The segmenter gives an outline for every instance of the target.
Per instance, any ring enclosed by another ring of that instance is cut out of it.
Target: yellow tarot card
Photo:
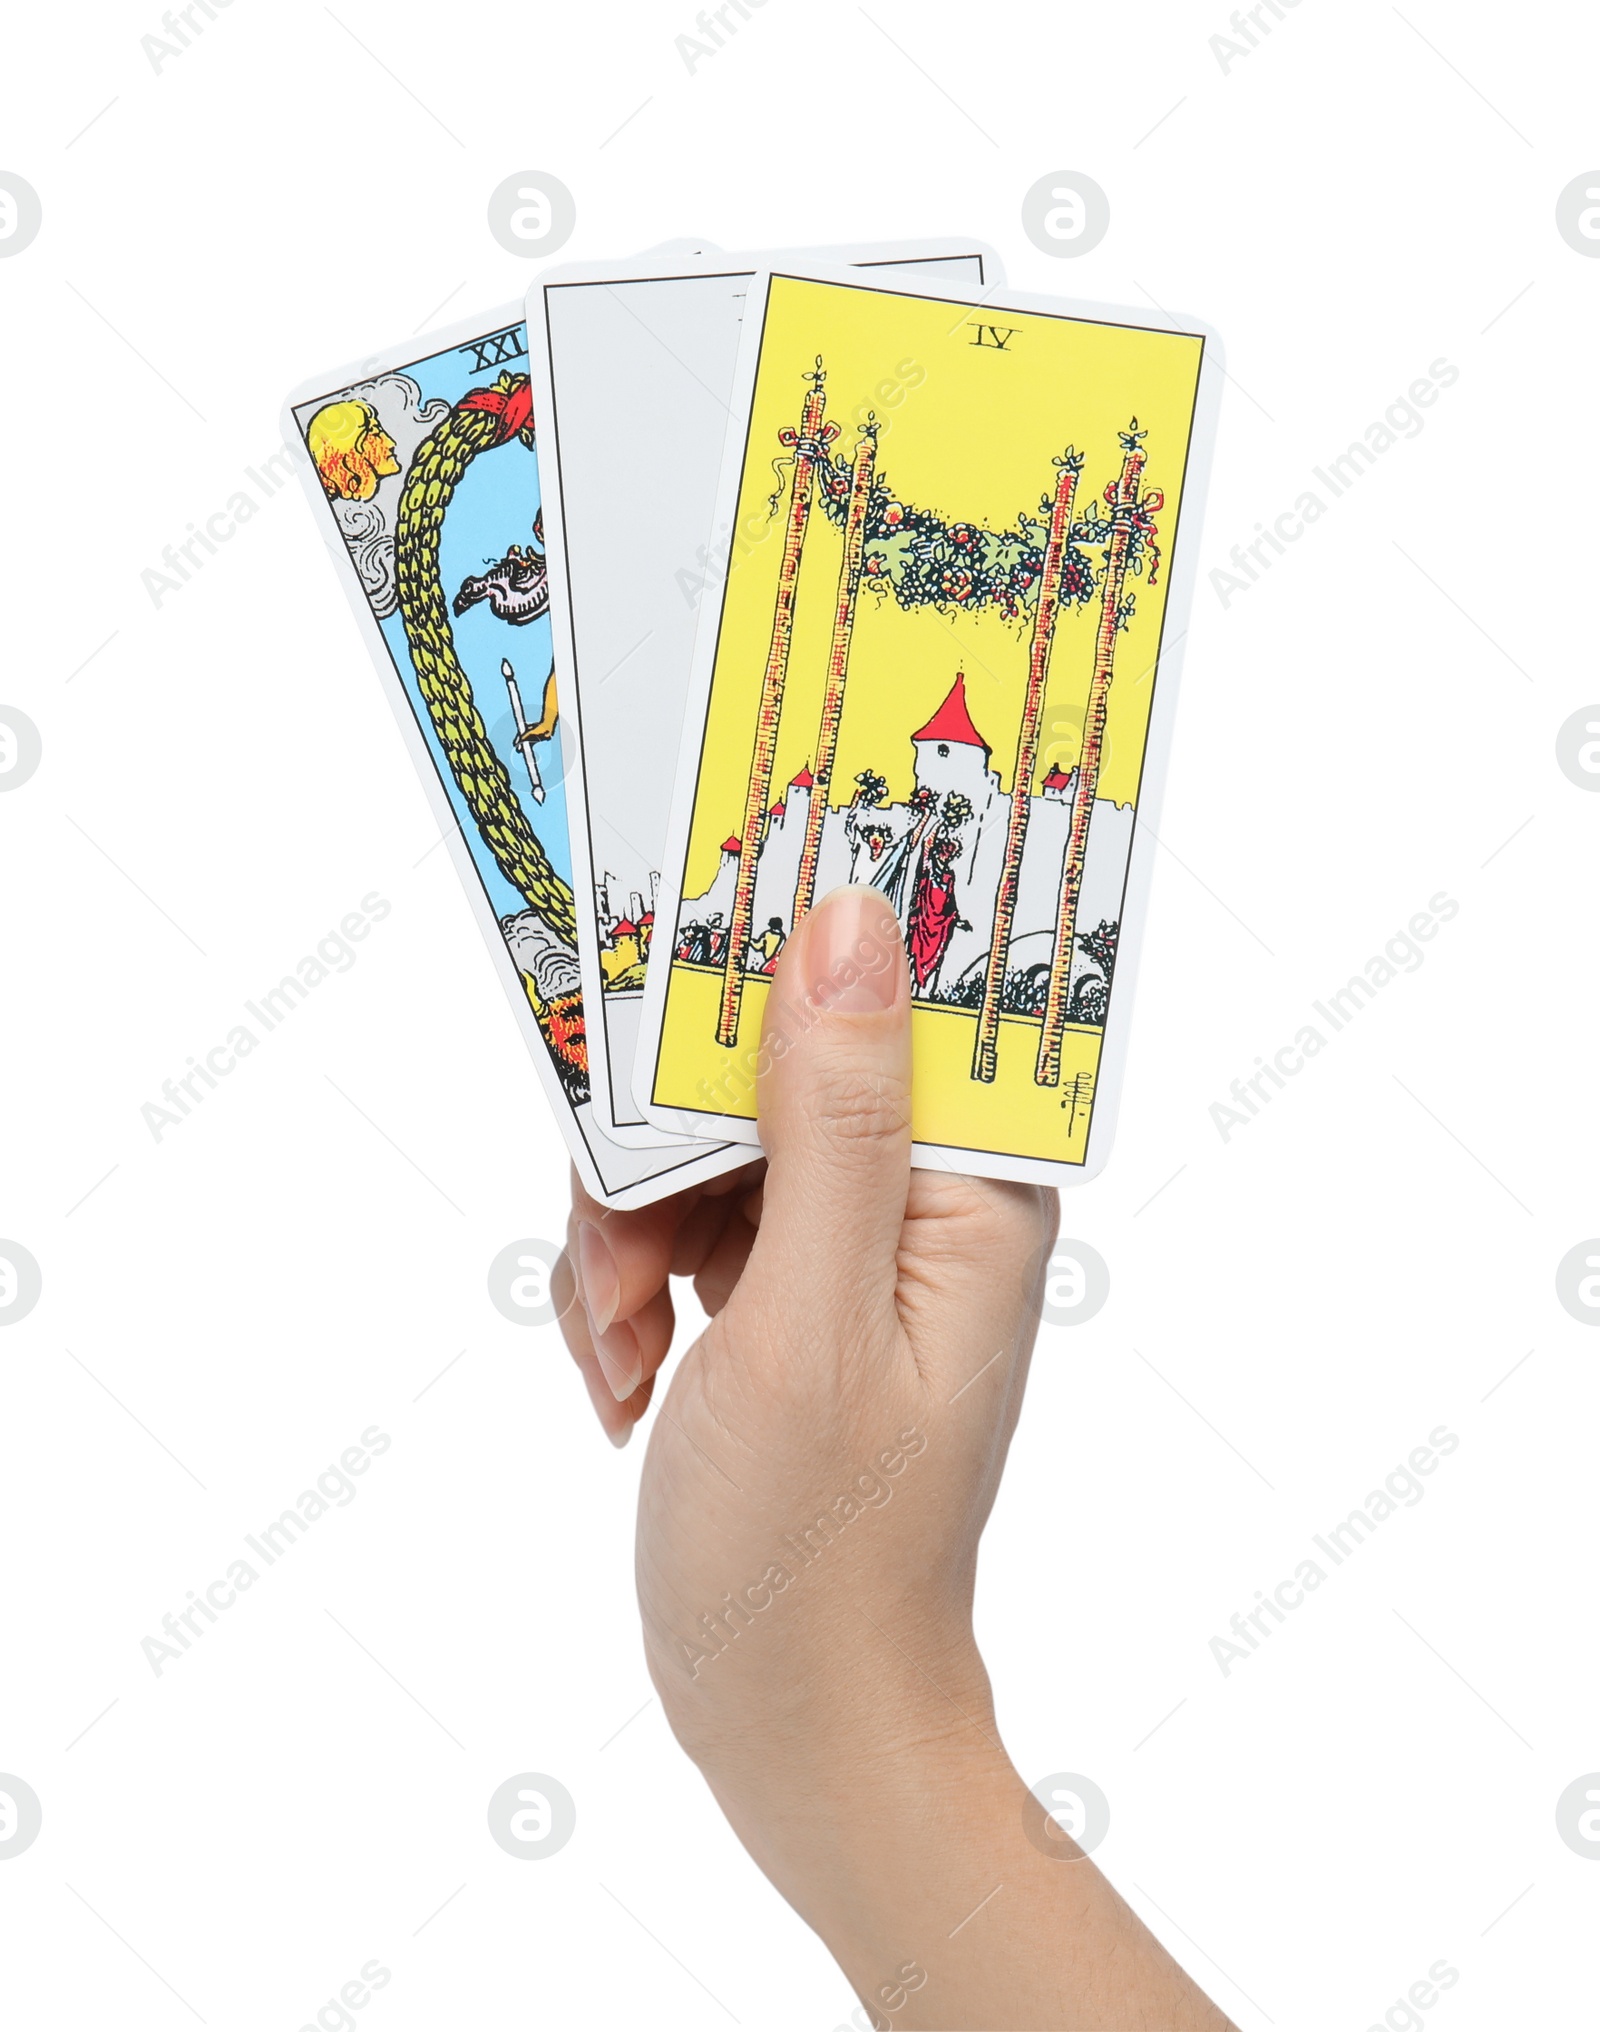
[[[966,300],[906,281],[784,269],[751,279],[711,566],[721,594],[703,608],[657,920],[671,935],[656,941],[636,1072],[636,1097],[648,1120],[675,1132],[753,1142],[763,1011],[781,946],[815,900],[845,882],[876,886],[899,918],[911,974],[916,1161],[995,1176],[1065,1183],[1102,1167],[1112,1128],[1149,867],[1153,813],[1177,673],[1165,642],[1181,633],[1220,361],[1205,330],[1011,294]]]

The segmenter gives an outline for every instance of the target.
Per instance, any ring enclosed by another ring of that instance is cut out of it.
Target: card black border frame
[[[1195,438],[1201,413],[1203,373],[1216,341],[1210,332],[1177,324],[1155,326],[1107,316],[1097,317],[1075,309],[1052,310],[1036,304],[999,307],[1069,323],[1097,325],[1141,333],[1159,332],[1167,336],[1191,338],[1196,344],[1193,390],[1184,453],[1184,481],[1169,547],[1169,557],[1175,557],[1190,502]],[[747,417],[739,470],[741,476],[748,468],[754,419],[754,391],[759,382],[771,307],[771,283],[783,280],[854,291],[869,286],[842,275],[827,277],[798,274],[787,268],[774,267],[766,271],[770,283],[762,304],[762,319],[751,386],[751,410]],[[1152,664],[1152,714],[1147,717],[1134,804],[1134,824],[1137,829],[1150,753],[1155,689],[1161,680],[1171,609],[1172,582],[1169,577],[1169,595],[1163,606],[1160,628]],[[1101,1105],[1099,1067],[1104,1061],[1111,1025],[1110,1005],[1102,1033],[1101,1057],[1097,1067],[1095,1097],[1091,1102],[1082,1158],[1030,1158],[1022,1161],[1059,1168],[1088,1178],[1096,1115]],[[920,1151],[1016,1161],[1018,1153],[980,1146],[951,1144],[917,1137],[915,1147]],[[665,1018],[665,995],[662,1022],[656,1031],[649,1089],[653,1106],[672,1110],[676,1104],[659,1100],[657,1093]],[[719,603],[715,642],[710,659],[713,677],[720,658],[730,582],[725,576]],[[722,1119],[743,1124],[753,1123],[754,1116],[709,1110],[679,1110],[709,1121]],[[696,761],[694,793],[690,803],[691,813],[698,804],[706,741],[702,730]],[[1125,914],[1133,864],[1132,839],[1123,875],[1119,906]],[[927,302],[960,302],[954,298],[922,294],[910,289],[894,293]],[[681,909],[682,879],[680,875],[676,891]],[[1119,1018],[1124,1031],[1131,1017]],[[1120,1098],[1120,1090],[1113,1106],[1113,1121]],[[689,837],[686,833],[683,851],[687,854]],[[709,714],[710,689],[704,701]]]

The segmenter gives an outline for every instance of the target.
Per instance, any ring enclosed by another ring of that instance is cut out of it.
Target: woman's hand
[[[1053,1192],[910,1167],[910,985],[898,927],[877,891],[847,888],[823,900],[784,947],[765,1012],[757,1098],[768,1162],[636,1214],[611,1214],[579,1194],[568,1244],[582,1300],[564,1315],[568,1339],[606,1430],[621,1445],[647,1404],[673,1332],[668,1274],[690,1275],[711,1323],[680,1362],[655,1419],[641,1485],[636,1573],[649,1666],[669,1721],[757,1862],[836,1953],[879,2024],[1221,2027],[1223,2023],[1025,1790],[1000,1746],[971,1616],[978,1546],[1018,1417],[1057,1212]]]

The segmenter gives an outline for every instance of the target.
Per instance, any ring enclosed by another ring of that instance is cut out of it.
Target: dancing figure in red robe
[[[924,855],[915,884],[908,926],[908,947],[914,994],[923,995],[938,971],[960,919],[955,892],[954,864],[960,843],[947,835],[937,835]]]

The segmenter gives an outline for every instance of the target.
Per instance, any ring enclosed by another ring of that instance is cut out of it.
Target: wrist
[[[831,1683],[813,1685],[759,1729],[727,1734],[695,1758],[734,1829],[762,1870],[822,1938],[859,1985],[884,1963],[884,1981],[893,1973],[886,1956],[914,1957],[934,1914],[952,1908],[939,1940],[993,1887],[971,1888],[1000,1827],[1021,1829],[1024,1786],[999,1740],[988,1676],[969,1633],[964,1640],[912,1661],[882,1638],[890,1659]]]
[[[720,1799],[788,1812],[811,1802],[820,1815],[837,1802],[841,1810],[881,1773],[966,1733],[989,1745],[997,1741],[990,1684],[967,1619],[895,1618],[892,1630],[875,1602],[869,1612],[850,1601],[838,1601],[825,1629],[812,1624],[793,1643],[787,1630],[766,1631],[767,1643],[733,1644],[686,1669],[682,1660],[649,1646],[651,1670],[670,1725]]]
[[[736,1827],[771,1880],[826,1945],[862,2002],[863,2014],[848,2021],[887,2032],[929,2026],[1046,2023],[1042,2016],[982,2015],[1009,1955],[996,1953],[996,1942],[1012,1933],[1019,1878],[1044,1861],[1025,1846],[1024,1787],[986,1713],[899,1743],[798,1815],[779,1839],[752,1840],[736,1818]],[[773,1821],[757,1823],[765,1837]]]
[[[873,1717],[798,1732],[757,1767],[736,1756],[703,1767],[723,1809],[757,1864],[829,1949],[854,1988],[876,2032],[928,2032],[931,2027],[1075,2027],[1080,2032],[1121,2032],[1131,1994],[1141,1999],[1141,2022],[1188,2032],[1231,2032],[1227,2022],[1137,1922],[1093,1863],[1072,1841],[1042,1841],[1046,1817],[999,1742],[982,1661],[971,1644],[922,1682],[927,1699],[878,1680]]]

